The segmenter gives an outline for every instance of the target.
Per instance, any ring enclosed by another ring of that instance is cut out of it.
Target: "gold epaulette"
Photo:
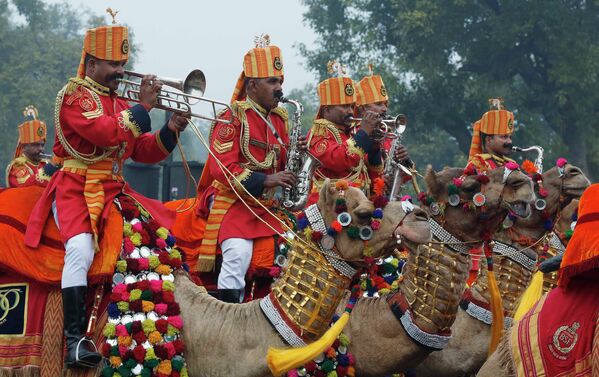
[[[271,113],[273,113],[281,117],[284,122],[285,128],[287,132],[289,131],[289,127],[288,123],[289,117],[287,109],[281,106],[278,106],[272,110],[271,109]]]
[[[321,136],[321,137],[325,136],[330,132],[334,137],[337,143],[341,143],[341,138],[339,129],[337,128],[335,124],[325,119],[315,119],[310,132],[314,136]]]
[[[81,86],[85,87],[85,80],[78,77],[72,77],[74,78],[70,78],[66,85],[64,86],[62,90],[63,90],[65,95],[70,95],[74,92]]]

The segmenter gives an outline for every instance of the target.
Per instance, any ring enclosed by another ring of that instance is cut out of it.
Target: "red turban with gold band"
[[[279,47],[270,44],[270,38],[267,34],[255,38],[256,47],[247,52],[244,57],[243,69],[237,81],[234,92],[231,99],[231,103],[238,101],[244,100],[246,97],[245,78],[263,78],[284,76],[283,63],[281,51]]]
[[[483,153],[482,148],[481,133],[489,135],[501,135],[512,134],[514,129],[514,114],[511,112],[504,109],[500,99],[490,99],[489,102],[491,107],[490,111],[486,112],[480,120],[474,123],[472,140],[469,155],[469,161],[474,155]]]
[[[77,73],[77,77],[81,78],[85,78],[85,59],[87,54],[99,59],[111,61],[118,61],[127,60],[130,48],[129,44],[128,29],[126,26],[114,25],[114,19],[115,13],[109,7],[107,10],[113,17],[113,25],[103,26],[87,30],[85,35],[81,58]]]
[[[373,74],[372,65],[369,65],[370,74],[362,79],[357,86],[357,91],[356,106],[360,106],[370,104],[381,102],[388,103],[388,95],[381,76]]]
[[[26,120],[18,126],[19,137],[16,149],[15,148],[14,158],[19,157],[22,153],[22,148],[24,144],[34,143],[46,140],[46,124],[38,119],[38,110],[33,106],[31,105],[26,107],[23,113]]]
[[[599,233],[597,229],[599,226],[599,184],[593,184],[586,189],[580,199],[578,209],[577,222],[571,239],[568,244],[562,260],[559,275],[558,285],[566,288],[571,278],[593,269],[599,269]]]
[[[327,65],[329,74],[336,74],[339,76],[329,78],[319,83],[317,89],[320,102],[320,106],[316,118],[317,120],[322,116],[321,111],[323,106],[328,106],[352,104],[356,103],[355,82],[350,78],[345,76],[345,69],[341,64],[331,60]]]

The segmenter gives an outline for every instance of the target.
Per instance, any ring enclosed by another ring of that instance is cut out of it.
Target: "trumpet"
[[[165,89],[161,89],[159,93],[156,108],[183,115],[187,114],[193,117],[210,121],[218,121],[224,123],[231,123],[231,121],[217,119],[220,112],[225,109],[232,111],[230,105],[224,102],[204,97],[206,86],[206,79],[204,74],[200,69],[195,69],[189,73],[184,80],[162,77],[158,77],[155,79],[161,81],[167,86],[176,90]],[[127,77],[119,80],[122,85],[122,90],[119,97],[125,100],[140,103],[140,83],[131,79],[132,77],[143,78],[145,74],[133,71],[124,70]],[[191,106],[201,102],[209,104],[213,112],[207,115],[193,112]]]
[[[380,127],[376,133],[375,140],[379,141],[383,140],[388,139],[392,140],[397,138],[398,134],[402,134],[405,130],[407,123],[407,116],[403,114],[399,114],[392,118],[387,118],[381,119],[379,123]],[[362,118],[358,118],[350,117],[350,121],[358,123],[362,121]]]

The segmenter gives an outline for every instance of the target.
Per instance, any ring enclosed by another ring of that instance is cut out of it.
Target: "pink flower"
[[[460,178],[453,178],[453,182],[456,187],[460,187],[463,183],[463,180]]]
[[[127,330],[125,326],[126,325],[117,325],[116,328],[116,336],[127,336],[129,335]]]
[[[160,303],[155,305],[154,309],[158,315],[164,315],[166,312],[168,308],[168,305],[163,303]]]
[[[163,280],[151,280],[150,283],[150,287],[153,292],[158,292],[162,291]]]
[[[137,258],[138,264],[139,271],[140,270],[149,270],[149,260],[146,258],[139,258],[138,260]],[[161,282],[160,280],[159,282]]]
[[[138,233],[142,231],[143,227],[141,222],[138,222],[132,225],[132,229],[136,232],[138,232]]]
[[[556,164],[559,168],[563,168],[568,162],[565,158],[561,157],[557,159]]]
[[[113,287],[112,291],[115,293],[122,293],[127,291],[127,287],[124,283],[120,283]]]
[[[157,238],[156,241],[156,246],[161,249],[164,249],[167,245],[165,240],[161,238]]]
[[[269,270],[269,276],[273,277],[277,277],[279,276],[281,272],[281,268],[277,266],[272,266]]]
[[[287,372],[287,377],[299,377],[297,370],[294,369]]]
[[[179,316],[172,316],[168,318],[169,325],[170,324],[177,329],[181,329],[183,325],[183,321],[181,317]]]
[[[129,237],[125,237],[123,241],[123,250],[124,250],[126,254],[129,254],[134,250],[135,246]]]
[[[170,359],[171,359],[176,355],[176,351],[174,346],[172,342],[167,342],[169,343],[164,344],[164,346],[167,352],[169,360]]]
[[[380,220],[372,220],[370,225],[373,230],[375,231],[379,229],[380,229],[381,224]]]
[[[519,165],[516,163],[512,161],[509,162],[505,164],[505,168],[511,170],[515,170],[519,168]]]
[[[404,195],[401,199],[401,201],[408,201],[412,202],[412,197],[409,195]]]
[[[548,193],[546,189],[542,187],[540,188],[539,189],[539,195],[544,198],[546,198],[548,195]]]

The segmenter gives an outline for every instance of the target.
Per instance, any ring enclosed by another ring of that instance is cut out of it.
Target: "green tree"
[[[0,132],[5,136],[0,139],[0,166],[5,166],[12,157],[18,136],[17,127],[23,120],[23,109],[32,103],[39,111],[40,119],[45,121],[48,127],[48,139],[45,150],[49,152],[54,141],[54,105],[57,93],[71,76],[75,75],[80,59],[84,28],[108,23],[104,17],[95,15],[84,9],[77,9],[67,3],[57,4],[46,4],[39,0],[0,0],[0,93]]]
[[[487,110],[487,98],[504,97],[506,107],[516,113],[517,129],[514,139],[515,144],[524,146],[539,144],[545,148],[547,165],[552,164],[556,157],[563,155],[592,175],[599,175],[599,147],[597,143],[597,120],[599,41],[596,37],[599,31],[599,1],[518,0],[450,0],[444,1],[414,0],[306,0],[305,20],[319,36],[316,50],[300,47],[311,68],[325,78],[326,61],[337,57],[363,74],[367,63],[374,63],[376,73],[382,74],[391,96],[391,113],[404,112],[410,119],[406,143],[414,155],[420,154],[418,149],[430,143],[424,161],[418,155],[417,162],[442,161],[447,164],[463,161],[468,151],[471,138],[469,126]]]

